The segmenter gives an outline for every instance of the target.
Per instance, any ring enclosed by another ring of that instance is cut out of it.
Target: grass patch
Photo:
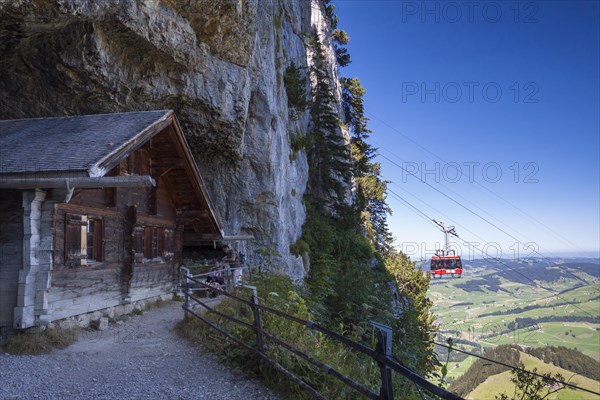
[[[169,301],[164,301],[162,298],[158,298],[158,299],[151,302],[145,304],[144,306],[144,310],[147,311],[160,308],[170,303]]]
[[[131,315],[135,316],[139,316],[143,315],[143,310],[140,308],[134,308],[131,313]]]
[[[78,327],[71,327],[65,328],[53,327],[42,330],[36,329],[32,329],[8,337],[4,343],[0,346],[2,350],[7,353],[21,355],[34,355],[45,354],[57,349],[62,349],[67,347],[76,341],[81,334],[82,329]]]
[[[182,296],[181,296],[177,293],[173,293],[172,301],[177,302],[182,302],[184,300]]]

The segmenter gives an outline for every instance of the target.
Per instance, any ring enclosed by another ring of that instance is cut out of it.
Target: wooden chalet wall
[[[82,161],[88,153],[75,153],[81,165],[77,168],[63,170],[64,155],[57,156],[48,170],[35,171],[35,182],[26,170],[14,170],[5,176],[4,187],[21,189],[0,189],[0,329],[11,327],[23,329],[71,317],[86,321],[98,311],[120,306],[118,313],[132,308],[131,303],[170,294],[182,254],[184,233],[202,239],[217,240],[222,237],[222,232],[203,187],[202,180],[173,111],[134,113],[131,118],[146,119],[146,128],[125,134],[117,128],[129,129],[128,114],[87,116],[92,119],[113,120],[115,132],[120,132],[120,146],[104,150],[105,140],[90,141],[89,151],[95,155],[87,164]],[[109,187],[92,189],[78,189],[77,185],[88,188],[105,185]],[[79,132],[80,125],[76,125],[70,132]],[[54,131],[56,137],[62,137],[63,131]],[[18,143],[13,143],[16,149],[24,148]],[[143,186],[154,181],[156,186]],[[158,118],[152,122],[148,115]],[[77,147],[77,152],[87,150]],[[99,149],[106,152],[97,155]]]
[[[18,190],[0,190],[0,330],[4,327],[12,327],[13,323],[13,313],[17,303],[18,282],[19,272],[23,264],[22,254],[23,220],[22,192]]]
[[[55,246],[51,288],[49,292],[49,304],[53,320],[61,319],[166,294],[172,291],[176,271],[175,267],[176,255],[180,255],[182,249],[181,240],[176,240],[177,232],[174,206],[170,195],[161,179],[157,177],[157,187],[89,189],[78,192],[69,203],[57,204],[54,216],[54,242]],[[65,249],[69,246],[65,241],[68,235],[69,221],[74,216],[83,216],[101,221],[102,231],[101,260],[84,266],[70,265]],[[152,175],[151,161],[147,149],[143,148],[133,153],[109,174],[113,176],[140,175]],[[151,254],[150,245],[155,254]]]

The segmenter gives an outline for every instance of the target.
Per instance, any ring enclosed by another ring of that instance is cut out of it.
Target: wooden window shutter
[[[87,217],[82,215],[66,214],[65,219],[65,265],[72,267],[87,265]]]
[[[93,220],[94,227],[93,232],[94,230],[93,255],[93,259],[98,262],[103,261],[103,225],[102,220],[97,219]]]
[[[153,257],[153,233],[154,229],[151,227],[145,227],[144,234],[144,258],[148,259],[152,259]]]
[[[162,257],[164,256],[164,241],[165,229],[161,227],[162,228],[156,228],[156,235],[157,247],[156,245],[157,251],[157,256]]]

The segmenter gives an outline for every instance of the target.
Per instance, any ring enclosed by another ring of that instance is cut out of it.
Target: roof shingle
[[[131,141],[153,124],[165,118],[172,111],[166,110],[135,112],[62,117],[9,120],[0,120],[0,174],[70,172],[91,175],[93,167]]]

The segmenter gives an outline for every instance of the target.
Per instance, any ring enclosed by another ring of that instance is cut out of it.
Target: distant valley
[[[591,390],[600,391],[600,383],[595,375],[586,376],[578,375],[564,365],[559,368],[557,359],[547,362],[535,356],[545,352],[553,352],[564,358],[576,358],[581,364],[588,364],[591,370],[600,370],[600,275],[600,263],[598,259],[571,259],[553,258],[549,259],[503,260],[482,260],[464,261],[465,271],[461,279],[432,279],[428,294],[434,305],[433,309],[439,328],[438,343],[445,343],[450,336],[454,341],[454,346],[471,353],[480,354],[502,345],[518,345],[522,354],[514,360],[548,372],[560,372],[568,378],[574,376]],[[446,349],[436,345],[436,351],[441,361],[448,361],[448,381],[453,385],[462,384],[461,395],[471,398],[491,398],[503,388],[512,390],[508,369],[490,370],[485,380],[481,381],[481,366],[468,370],[477,358],[457,352],[451,352],[449,359]],[[576,397],[568,390],[552,394],[548,399],[593,398],[578,390]],[[556,350],[561,347],[576,350],[571,352]],[[472,378],[478,368],[479,379]],[[469,386],[464,385],[464,380],[470,380]],[[428,271],[428,264],[424,263],[423,269]],[[536,354],[528,349],[540,349]],[[455,380],[466,374],[460,382]],[[469,389],[470,395],[464,392],[465,388]],[[497,351],[504,351],[504,346]]]

